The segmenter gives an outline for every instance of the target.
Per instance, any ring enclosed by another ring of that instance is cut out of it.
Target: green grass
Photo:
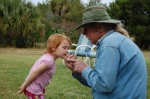
[[[147,81],[148,79],[147,84],[147,99],[150,99],[150,51],[143,51],[143,53],[145,57],[147,68]]]
[[[24,94],[19,95],[17,92],[19,89],[19,88],[25,79],[28,74],[29,71],[34,62],[42,55],[44,51],[41,49],[15,49],[11,48],[5,49],[7,48],[1,48],[0,51],[0,99],[26,99],[24,95]],[[71,76],[71,71],[66,67],[62,65],[62,59],[58,59],[56,63],[57,67],[57,70],[50,83],[46,88],[45,99],[92,99],[91,94],[91,89],[82,85],[76,80]]]
[[[24,81],[31,67],[36,60],[42,55],[44,51],[41,49],[25,49],[7,48],[0,48],[0,99],[26,99],[24,95],[24,94],[19,95],[17,92],[19,89],[19,88]],[[57,68],[56,72],[51,80],[50,84],[46,87],[45,99],[92,99],[91,93],[91,89],[82,85],[76,80],[73,78],[72,78],[70,70],[66,67],[62,65],[62,60],[60,59],[58,59],[56,63],[57,67]],[[147,99],[150,99],[150,51],[145,51],[143,52],[146,59],[148,76],[147,96]]]

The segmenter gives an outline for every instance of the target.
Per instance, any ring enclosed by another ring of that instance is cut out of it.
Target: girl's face
[[[65,41],[62,41],[60,45],[55,49],[54,56],[55,54],[55,59],[60,58],[62,58],[63,59],[67,53],[70,46],[69,42],[67,40],[63,40]]]

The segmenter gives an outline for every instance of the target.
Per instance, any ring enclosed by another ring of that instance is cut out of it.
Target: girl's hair
[[[56,34],[58,33],[52,35],[48,38],[47,42],[46,51],[46,53],[53,53],[52,47],[53,49],[55,47],[56,48],[60,45],[62,41],[67,40],[71,46],[71,41],[67,36],[60,34]]]

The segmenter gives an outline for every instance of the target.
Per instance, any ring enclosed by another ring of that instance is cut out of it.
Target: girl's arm
[[[30,85],[37,77],[48,69],[48,66],[44,63],[40,64],[39,66],[36,66],[38,67],[32,70],[31,71],[24,82],[20,88],[20,91],[17,93],[21,94],[23,91],[24,93],[24,91],[28,85]]]

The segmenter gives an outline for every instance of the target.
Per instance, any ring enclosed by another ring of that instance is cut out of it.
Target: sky
[[[32,2],[36,5],[39,1],[41,3],[46,0],[27,0]],[[115,0],[102,0],[100,1],[104,4],[105,2],[107,5],[111,2]],[[90,1],[88,0],[82,0],[82,2],[86,3]]]
[[[104,4],[105,2],[107,5],[111,2],[115,0],[102,0],[100,1]],[[81,0],[85,3],[87,3],[91,0]]]

